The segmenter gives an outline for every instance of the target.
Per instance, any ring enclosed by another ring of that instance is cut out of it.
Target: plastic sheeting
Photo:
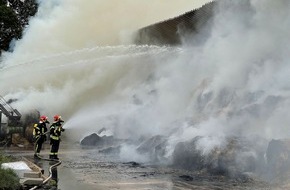
[[[1,168],[7,169],[11,169],[14,170],[17,175],[21,178],[23,178],[23,176],[25,172],[29,172],[33,170],[26,164],[26,163],[22,161],[17,161],[19,162],[13,162],[5,163],[1,164]]]

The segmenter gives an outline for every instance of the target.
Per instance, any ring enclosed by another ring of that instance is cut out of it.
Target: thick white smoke
[[[133,0],[118,1],[112,0],[96,0],[85,2],[78,0],[55,0],[49,1],[43,0],[39,0],[40,4],[39,10],[35,18],[31,19],[29,27],[26,30],[24,38],[16,43],[12,57],[8,55],[8,59],[3,62],[6,64],[17,64],[26,62],[43,57],[64,52],[68,52],[85,48],[94,48],[97,46],[101,46],[127,44],[131,42],[132,33],[142,27],[174,17],[198,7],[203,4],[205,0],[196,0],[192,1],[184,0],[180,0],[178,3],[173,0],[168,1],[164,0],[159,1],[149,0],[151,1]]]
[[[282,0],[244,1],[224,1],[218,6],[209,37],[201,44],[193,44],[194,40],[187,39],[183,47],[130,46],[130,35],[138,28],[192,9],[196,2],[163,3],[154,1],[129,1],[124,2],[96,1],[87,4],[82,1],[68,0],[66,1],[43,1],[37,17],[33,19],[23,39],[17,43],[13,53],[4,55],[0,78],[0,92],[7,98],[16,98],[20,100],[13,105],[21,111],[32,108],[38,109],[43,113],[51,116],[56,113],[62,114],[66,122],[65,126],[76,133],[67,132],[70,138],[77,140],[104,127],[112,130],[114,135],[119,138],[130,138],[135,140],[143,136],[151,136],[160,134],[169,136],[168,156],[178,142],[188,140],[196,136],[211,136],[209,141],[199,144],[206,154],[213,146],[221,146],[225,137],[230,135],[241,136],[260,136],[264,138],[286,138],[290,132],[290,120],[287,114],[289,103],[289,89],[288,74],[290,70],[289,61],[289,53],[290,6],[287,0]]]
[[[92,102],[99,104],[104,104],[105,99],[113,103],[115,100],[109,98],[117,84],[124,80],[123,84],[119,84],[120,88],[124,85],[132,84],[138,85],[138,80],[142,81],[154,67],[154,58],[147,55],[168,53],[166,48],[152,47],[138,47],[131,45],[132,33],[145,26],[173,17],[200,6],[204,1],[181,1],[177,3],[173,1],[133,1],[129,0],[120,2],[106,0],[85,2],[77,0],[55,0],[53,1],[40,1],[40,6],[36,17],[31,19],[29,26],[26,30],[23,39],[16,42],[13,53],[4,53],[2,59],[1,82],[1,95],[8,99],[13,98],[19,99],[16,107],[23,112],[32,109],[38,109],[41,113],[51,116],[57,112],[68,119],[76,112],[81,110]],[[87,122],[93,121],[94,113],[83,111],[91,118],[81,122],[83,126]],[[145,73],[139,73],[141,68]],[[96,126],[89,126],[93,129]]]
[[[201,123],[197,124],[197,135],[207,135],[220,137],[222,140],[225,135],[231,135],[248,137],[252,137],[256,135],[267,139],[276,138],[289,138],[289,120],[287,116],[287,108],[289,105],[289,84],[287,78],[290,69],[288,52],[289,48],[289,15],[288,10],[290,5],[288,1],[223,1],[219,4],[219,8],[213,22],[212,31],[210,36],[202,47],[191,46],[193,53],[202,52],[193,56],[192,63],[197,64],[195,69],[202,73],[193,79],[200,81],[203,86],[199,89],[199,93],[195,93],[196,98],[193,104],[197,105],[194,111],[196,116],[205,117]],[[211,146],[211,144],[203,144],[202,149],[206,146]],[[201,81],[206,79],[206,83]],[[204,131],[207,133],[199,134]]]

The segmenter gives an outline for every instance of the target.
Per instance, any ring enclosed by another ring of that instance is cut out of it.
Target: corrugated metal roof
[[[157,23],[148,26],[143,28],[139,29],[136,36],[135,41],[136,44],[165,45],[176,45],[181,44],[181,36],[187,33],[197,33],[209,22],[213,15],[214,9],[217,3],[213,1],[208,3],[197,9],[188,12],[182,15]]]

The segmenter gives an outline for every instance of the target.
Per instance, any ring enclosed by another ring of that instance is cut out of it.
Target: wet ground
[[[109,190],[181,190],[197,189],[218,190],[226,190],[249,189],[261,190],[272,189],[287,189],[287,186],[279,187],[276,185],[271,185],[264,181],[257,179],[247,177],[238,179],[232,179],[221,176],[213,176],[206,173],[198,172],[193,172],[182,170],[173,169],[169,167],[149,165],[147,164],[137,163],[133,160],[130,162],[120,162],[117,156],[100,154],[98,149],[83,149],[78,144],[70,145],[62,144],[59,157],[61,158],[62,164],[57,169],[58,189],[63,190]],[[12,154],[20,156],[24,156],[32,160],[33,151],[29,150],[17,150],[13,149],[7,149],[6,152]],[[45,175],[48,175],[49,161],[36,161],[35,163],[42,167],[45,171]],[[46,145],[44,150],[41,152],[42,156],[48,158],[48,145]]]

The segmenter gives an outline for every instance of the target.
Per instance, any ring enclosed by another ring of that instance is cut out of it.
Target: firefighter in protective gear
[[[60,140],[61,133],[65,131],[62,127],[62,125],[64,121],[62,120],[60,115],[55,115],[54,117],[54,121],[50,127],[50,140],[51,150],[49,158],[52,159],[57,159],[58,161],[58,152],[61,139]]]
[[[33,131],[34,145],[34,158],[39,158],[39,155],[42,148],[43,143],[46,141],[46,137],[47,129],[46,124],[49,124],[48,117],[44,115],[40,117],[39,123],[35,124],[34,125]]]

